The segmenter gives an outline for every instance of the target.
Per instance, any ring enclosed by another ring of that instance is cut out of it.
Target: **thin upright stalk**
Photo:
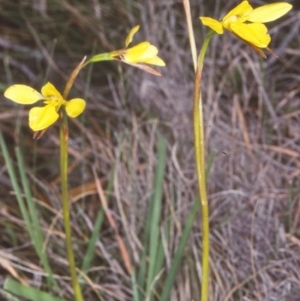
[[[62,110],[61,113],[62,114],[60,122],[60,167],[62,200],[63,214],[65,233],[65,238],[67,253],[72,283],[75,299],[77,301],[83,301],[83,299],[80,286],[77,278],[75,262],[74,258],[74,254],[72,246],[71,232],[70,219],[69,200],[68,191],[68,176],[67,172],[68,162],[68,124],[66,115],[65,110]]]
[[[210,40],[214,33],[209,33],[204,40],[198,59],[197,67],[195,76],[194,97],[193,116],[194,138],[195,157],[200,201],[202,216],[202,271],[201,294],[201,301],[208,301],[209,289],[209,249],[210,245],[209,240],[209,213],[207,196],[205,170],[205,149],[204,128],[203,107],[201,93],[201,81],[203,64],[206,51]]]
[[[80,286],[77,278],[75,262],[74,258],[74,254],[72,246],[71,232],[70,219],[69,200],[68,191],[68,176],[67,172],[68,162],[68,124],[66,115],[65,110],[62,110],[61,113],[62,114],[60,122],[60,167],[62,200],[63,214],[65,233],[65,238],[67,253],[72,283],[75,299],[77,301],[83,301],[83,299]]]
[[[61,108],[60,117],[60,165],[61,187],[62,198],[63,216],[65,232],[65,240],[68,260],[74,294],[76,301],[83,301],[83,298],[80,285],[79,284],[77,276],[73,249],[72,246],[72,239],[70,217],[69,199],[68,188],[68,143],[69,133],[67,115],[64,107]],[[85,57],[78,66],[74,70],[71,74],[66,84],[63,95],[63,99],[67,99],[68,94],[85,60]]]
[[[201,93],[201,81],[203,64],[206,51],[210,40],[214,33],[210,32],[206,37],[203,43],[198,59],[196,57],[196,47],[192,22],[189,0],[182,0],[185,11],[189,37],[192,56],[195,73],[193,109],[194,146],[195,152],[195,158],[199,193],[200,199],[199,197],[202,216],[202,262],[201,293],[201,301],[208,301],[209,291],[209,251],[210,247],[209,240],[209,213],[206,186],[206,181],[205,170],[206,166],[205,161],[205,150],[204,127],[203,109]]]

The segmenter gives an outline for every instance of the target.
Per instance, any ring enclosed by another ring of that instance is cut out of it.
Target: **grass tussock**
[[[71,195],[71,213],[74,248],[85,300],[162,300],[183,301],[198,300],[201,246],[201,231],[194,205],[196,190],[191,118],[193,85],[193,71],[182,3],[174,1],[116,1],[45,1],[41,0],[11,1],[0,0],[0,56],[2,63],[0,78],[1,92],[12,83],[28,84],[38,89],[48,80],[62,90],[68,74],[85,55],[122,48],[128,29],[140,23],[141,29],[135,38],[139,41],[148,40],[159,47],[161,57],[168,63],[158,78],[117,62],[96,64],[81,73],[72,92],[76,96],[81,95],[89,102],[82,118],[70,120],[69,176]],[[211,232],[211,264],[210,301],[282,300],[295,301],[300,300],[300,262],[299,141],[300,137],[299,60],[299,12],[296,8],[279,22],[272,24],[272,47],[279,56],[264,60],[240,41],[229,35],[214,37],[204,68],[204,90],[207,154],[213,160],[208,179]],[[51,127],[40,140],[33,140],[27,124],[28,108],[16,106],[1,96],[0,123],[3,136],[0,181],[0,270],[1,296],[8,300],[16,300],[11,291],[4,289],[4,281],[9,276],[21,283],[70,301],[72,293],[65,251],[60,195],[58,126]],[[202,42],[205,32],[198,19],[200,15],[220,16],[237,3],[233,1],[198,1],[191,1],[197,45]],[[54,283],[48,283],[42,259],[36,251],[37,247],[45,248]],[[34,243],[31,238],[37,236],[35,222],[39,223],[43,241]],[[130,279],[129,268],[134,271],[135,279]],[[4,153],[3,144],[7,149],[8,160]],[[24,204],[24,213],[20,209],[20,202]],[[34,228],[29,232],[28,223]],[[29,210],[36,207],[36,213]],[[179,249],[183,257],[178,256]]]

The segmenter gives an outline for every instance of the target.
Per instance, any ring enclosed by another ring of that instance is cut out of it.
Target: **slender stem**
[[[70,271],[72,283],[75,299],[77,301],[83,301],[83,299],[80,285],[79,284],[77,276],[73,250],[72,245],[72,240],[70,220],[69,200],[68,191],[68,139],[69,135],[67,115],[64,107],[61,108],[60,125],[60,163],[61,183],[62,197],[63,215],[65,231],[65,240]],[[73,71],[70,76],[65,86],[63,94],[63,98],[67,99],[69,92],[85,61],[86,57],[84,57],[77,67]]]
[[[112,54],[110,53],[100,53],[102,54],[98,54],[93,56],[80,67],[82,68],[89,64],[94,62],[107,61],[113,60]]]
[[[68,193],[68,173],[67,169],[68,165],[68,125],[66,113],[64,109],[61,110],[60,129],[60,161],[61,183],[62,197],[63,215],[65,231],[67,255],[68,257],[70,271],[75,298],[76,301],[83,301],[83,299],[80,286],[77,278],[75,262],[74,258],[74,254],[72,246],[71,232],[70,219],[69,200]]]
[[[195,76],[194,97],[193,117],[194,137],[194,142],[196,165],[201,210],[202,214],[202,271],[201,294],[201,301],[208,301],[209,277],[209,214],[206,188],[205,167],[205,150],[204,127],[203,110],[201,92],[201,82],[202,70],[205,54],[210,40],[214,33],[209,33],[204,40],[200,54],[198,58],[198,62]]]

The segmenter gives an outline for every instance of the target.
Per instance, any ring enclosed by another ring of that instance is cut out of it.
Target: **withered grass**
[[[193,70],[183,9],[180,1],[159,0],[147,1],[78,1],[56,0],[10,1],[0,0],[0,56],[2,63],[0,78],[1,92],[11,83],[23,83],[39,89],[45,81],[51,81],[62,90],[67,76],[84,55],[122,48],[127,31],[136,24],[142,25],[136,40],[148,40],[160,48],[160,55],[167,63],[161,79],[116,62],[95,64],[92,70],[84,69],[70,95],[84,95],[89,105],[81,118],[70,121],[69,175],[72,199],[72,227],[77,266],[81,267],[97,217],[102,208],[101,191],[106,194],[108,212],[103,214],[91,264],[86,272],[84,290],[85,300],[132,300],[132,282],[128,273],[127,251],[133,268],[140,267],[144,246],[145,226],[155,178],[159,134],[167,140],[167,157],[164,177],[162,206],[159,220],[164,256],[163,269],[156,272],[157,287],[151,300],[160,300],[160,295],[197,190],[192,139],[192,108]],[[296,8],[284,18],[271,26],[272,46],[279,58],[260,59],[252,50],[230,35],[215,37],[211,44],[204,69],[204,90],[207,154],[216,153],[208,179],[208,187],[211,217],[211,266],[210,301],[286,300],[295,301],[300,300],[300,115],[299,37],[298,33],[300,12]],[[0,96],[0,126],[17,171],[14,148],[17,144],[22,149],[29,183],[37,207],[51,267],[65,298],[71,300],[72,293],[65,252],[60,197],[58,125],[51,127],[39,141],[34,140],[27,124],[28,108],[17,106]],[[22,283],[47,290],[44,272],[25,228],[2,154],[0,160],[0,283],[10,276]],[[175,301],[197,300],[200,270],[201,230],[196,222],[185,249],[185,254],[169,299]],[[205,31],[198,20],[199,15],[219,16],[237,3],[233,1],[211,1],[208,5],[202,0],[191,0],[197,44],[201,44]],[[120,244],[120,240],[124,243],[125,253]]]

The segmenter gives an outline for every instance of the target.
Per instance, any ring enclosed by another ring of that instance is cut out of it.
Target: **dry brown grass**
[[[129,251],[133,265],[139,266],[145,211],[151,192],[156,160],[157,132],[161,133],[168,141],[168,160],[164,183],[164,204],[161,222],[162,227],[172,219],[171,236],[165,248],[166,256],[165,269],[168,269],[196,192],[191,116],[193,81],[193,73],[183,9],[180,1],[165,0],[159,1],[41,1],[0,1],[0,55],[2,62],[0,85],[2,90],[12,83],[24,83],[38,88],[48,79],[62,89],[66,77],[84,55],[120,48],[130,26],[142,24],[138,39],[146,39],[158,46],[168,66],[162,70],[163,77],[159,78],[117,63],[94,64],[91,83],[87,86],[88,69],[83,71],[72,94],[86,96],[88,107],[81,119],[71,121],[70,162],[69,174],[73,200],[72,215],[75,253],[80,267],[97,212],[101,206],[95,182],[94,170],[104,190],[115,168],[114,187],[108,204]],[[211,272],[210,301],[296,301],[300,300],[300,228],[299,173],[300,161],[299,34],[299,11],[293,10],[287,17],[271,25],[272,47],[281,58],[269,57],[264,61],[249,48],[228,34],[213,39],[205,65],[204,90],[207,148],[208,155],[215,149],[216,154],[208,180],[211,221]],[[0,116],[1,128],[14,158],[14,144],[20,144],[25,155],[27,170],[40,214],[52,266],[67,299],[72,293],[63,244],[63,230],[61,217],[58,160],[58,129],[55,125],[38,141],[33,140],[27,126],[27,108],[19,108],[1,96]],[[0,266],[0,284],[9,274],[36,287],[43,287],[43,274],[37,257],[25,231],[4,162],[0,155],[0,220],[1,244],[0,257],[8,264]],[[99,292],[105,300],[131,300],[131,283],[122,259],[114,232],[105,219],[96,248],[96,257],[88,274],[89,285],[85,286],[84,293],[88,301],[99,300],[95,292]],[[186,301],[197,300],[201,250],[201,231],[196,222],[170,300]],[[234,5],[235,1],[211,1],[208,8],[201,0],[191,0],[197,43],[201,43],[205,29],[201,27],[198,16],[203,15],[219,16]],[[252,1],[254,6],[262,1]]]

